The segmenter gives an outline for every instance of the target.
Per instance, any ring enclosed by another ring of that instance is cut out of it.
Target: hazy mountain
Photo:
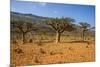
[[[47,19],[48,19],[48,17],[36,16],[38,15],[30,14],[26,14],[15,12],[10,12],[11,21],[14,20],[25,20],[23,21],[27,20],[26,21],[28,20],[38,24],[37,27],[38,25],[39,30],[37,31],[41,31],[41,30],[45,31],[54,32],[52,29],[43,23],[39,23],[41,22]]]
[[[31,14],[27,14],[15,12],[10,12],[11,18],[11,20],[23,20],[21,19],[26,20],[27,20],[31,21],[36,22],[47,19],[47,17],[43,17]]]

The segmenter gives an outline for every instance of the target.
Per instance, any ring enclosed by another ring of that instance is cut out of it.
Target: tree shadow
[[[43,40],[41,41],[33,42],[39,45],[44,45],[46,43],[53,43],[55,41],[45,40],[47,41]]]
[[[77,41],[69,41],[65,42],[67,41],[63,42],[59,42],[62,43],[87,43],[87,44],[91,42],[87,41],[84,41],[81,40]]]
[[[46,41],[43,41],[43,43],[53,43],[55,41],[51,41],[50,40]]]
[[[81,41],[71,41],[66,43],[88,43],[88,41],[84,41],[80,40]]]

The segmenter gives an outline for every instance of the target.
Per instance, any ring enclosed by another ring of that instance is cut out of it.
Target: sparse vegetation
[[[13,31],[15,31],[21,33],[22,33],[23,40],[23,44],[25,44],[26,40],[26,34],[32,31],[36,30],[37,29],[33,26],[36,25],[31,22],[22,20],[13,20],[15,21],[11,21],[11,27],[15,28],[14,29]]]
[[[86,33],[88,30],[90,26],[90,24],[84,22],[80,22],[80,23],[82,30],[82,34],[83,42],[85,39]]]
[[[34,22],[32,21],[22,19],[11,19],[11,64],[14,65],[18,66],[23,65],[28,65],[44,64],[61,63],[79,62],[90,61],[95,61],[95,40],[94,27],[92,27],[91,29],[90,24],[82,22],[81,21],[80,25],[71,22],[75,22],[75,20],[74,19],[65,17],[61,18],[45,18],[39,19],[42,17],[39,17],[38,21],[35,20]],[[23,43],[20,42],[22,41]],[[56,44],[55,42],[56,40]]]
[[[74,28],[73,27],[71,22],[74,22],[74,19],[68,18],[53,18],[55,19],[50,19],[46,20],[46,24],[49,25],[55,30],[56,34],[56,43],[60,42],[60,39],[61,35],[65,30],[70,31]]]

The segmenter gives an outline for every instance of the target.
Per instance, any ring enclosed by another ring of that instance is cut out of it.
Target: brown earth
[[[62,63],[69,63],[84,62],[88,62],[95,61],[95,45],[94,41],[83,42],[79,41],[73,41],[71,42],[63,42],[56,44],[52,42],[48,42],[42,43],[41,41],[41,44],[35,43],[18,44],[17,43],[11,44],[11,65],[16,66],[31,65],[46,64]]]

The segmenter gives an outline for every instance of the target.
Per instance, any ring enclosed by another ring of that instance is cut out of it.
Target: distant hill
[[[34,22],[38,22],[39,21],[48,19],[48,17],[43,17],[31,14],[27,14],[15,12],[10,12],[11,18],[11,20],[23,20],[21,19],[25,20],[29,20]]]
[[[10,12],[11,21],[14,20],[26,20],[27,21],[28,20],[34,22],[32,23],[37,23],[38,25],[39,31],[44,30],[45,31],[52,32],[50,33],[54,32],[51,28],[46,25],[42,24],[44,23],[39,23],[47,19],[49,19],[49,17],[45,17],[39,16],[32,14],[26,14],[15,12]]]

